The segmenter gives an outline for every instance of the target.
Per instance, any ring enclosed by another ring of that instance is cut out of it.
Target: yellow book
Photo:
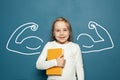
[[[50,60],[58,58],[63,52],[62,48],[56,48],[52,49],[48,49],[47,58],[47,60]],[[60,76],[62,73],[62,68],[60,67],[55,66],[55,67],[50,68],[46,70],[46,74],[49,75],[56,75]]]

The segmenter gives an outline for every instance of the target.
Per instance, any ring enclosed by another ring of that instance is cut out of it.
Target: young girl
[[[43,49],[43,50],[38,59],[36,63],[36,68],[38,69],[45,70],[52,67],[57,66],[61,67],[63,71],[62,70],[62,74],[61,76],[57,76],[51,75],[53,76],[48,76],[48,79],[46,80],[84,80],[84,72],[83,68],[82,57],[80,48],[78,44],[72,42],[72,29],[70,24],[65,18],[61,17],[59,18],[57,18],[53,23],[52,27],[51,42],[48,42]],[[60,55],[57,59],[53,59],[53,60],[46,61],[47,54],[47,50],[51,48],[62,48],[64,50],[64,54]]]

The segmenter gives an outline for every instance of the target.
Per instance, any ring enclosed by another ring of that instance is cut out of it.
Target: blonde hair
[[[56,39],[53,32],[54,32],[54,27],[55,23],[59,21],[64,21],[67,25],[68,23],[68,27],[70,34],[68,40],[69,41],[73,41],[72,33],[72,29],[71,25],[68,20],[62,17],[57,18],[55,21],[54,21],[52,25],[51,36],[51,41],[57,40]]]

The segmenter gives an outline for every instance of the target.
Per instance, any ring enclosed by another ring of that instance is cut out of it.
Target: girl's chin
[[[57,41],[58,43],[63,44],[67,43],[69,41]]]

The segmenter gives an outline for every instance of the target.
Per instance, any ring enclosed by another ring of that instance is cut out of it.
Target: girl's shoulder
[[[69,46],[72,51],[72,52],[76,54],[76,52],[80,52],[78,51],[82,52],[81,51],[79,44],[75,43],[76,42],[71,42],[70,46]]]
[[[53,42],[55,41],[50,41],[48,42],[44,45],[48,46],[55,43]]]
[[[75,47],[79,47],[79,44],[75,43],[76,42],[71,42],[71,46]]]
[[[69,45],[68,45],[70,49],[76,50],[80,49],[80,48],[79,44],[78,44],[74,42],[69,42]]]
[[[50,41],[46,43],[45,46],[46,47],[48,48],[54,45],[55,42],[54,41]]]

